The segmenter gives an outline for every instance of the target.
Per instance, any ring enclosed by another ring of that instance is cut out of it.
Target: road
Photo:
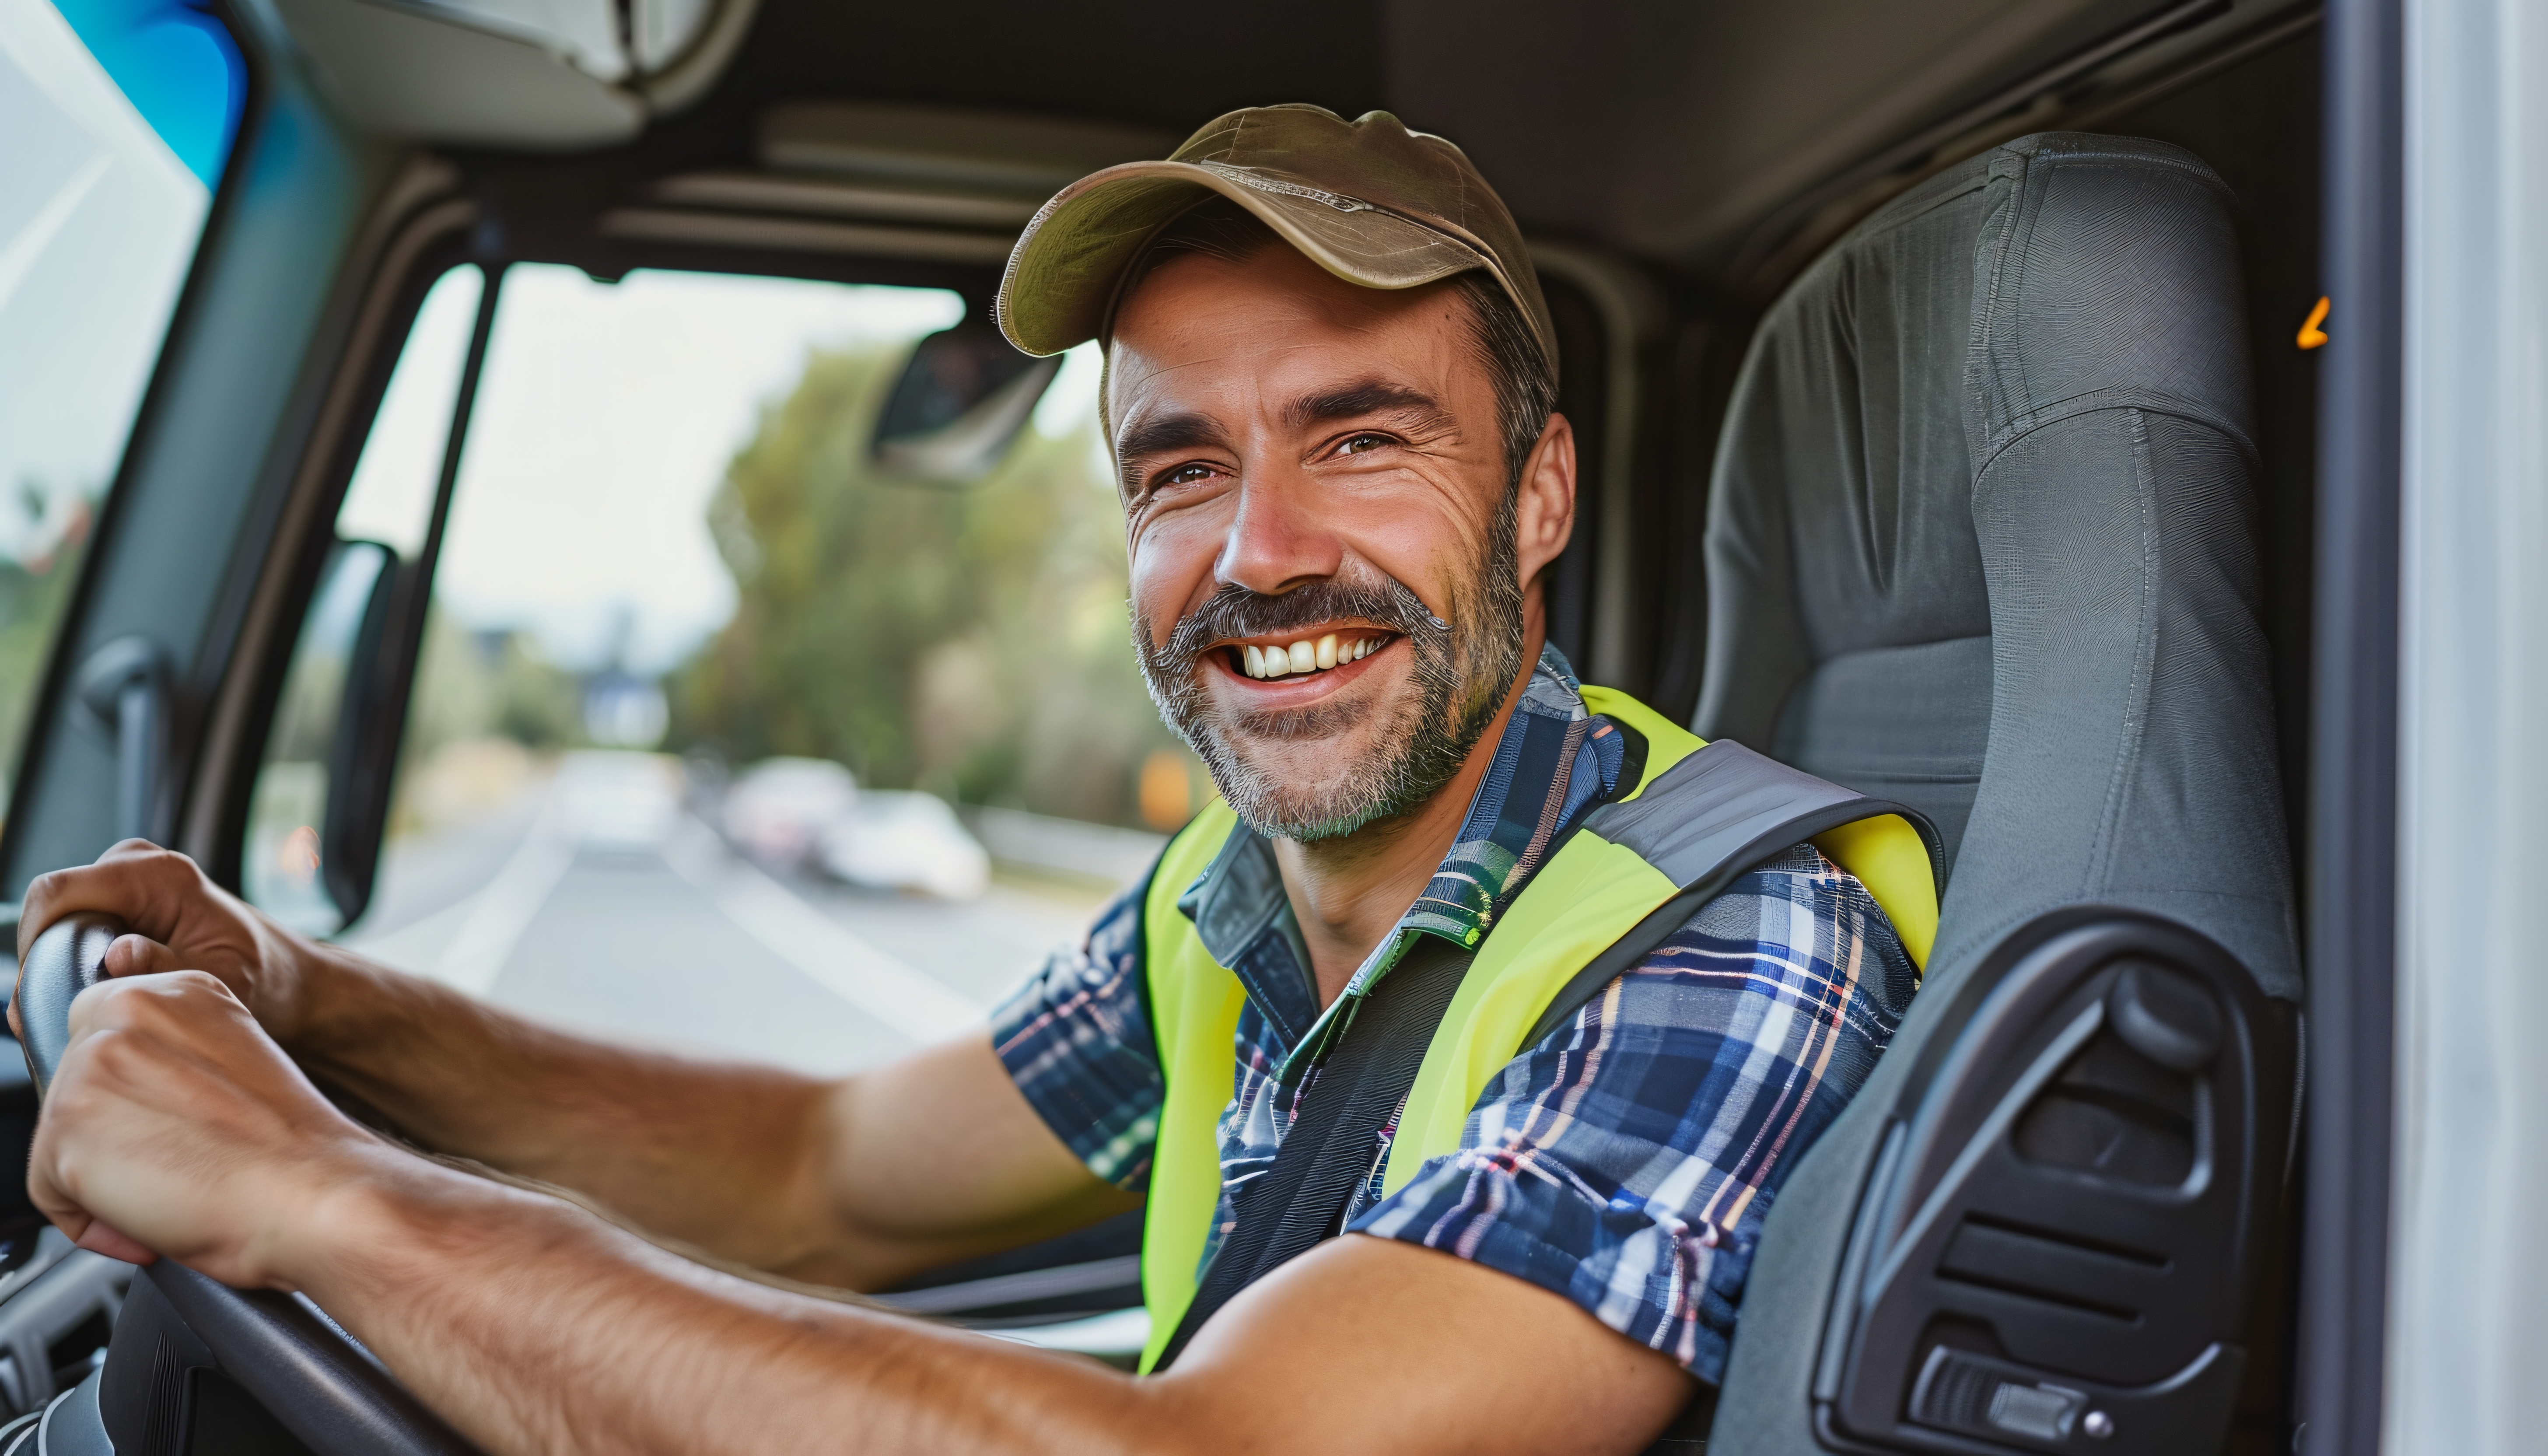
[[[964,1030],[1051,952],[1075,937],[1107,893],[1104,883],[1020,873],[1005,864],[982,898],[953,903],[862,890],[805,876],[771,873],[744,861],[683,805],[674,766],[652,755],[571,754],[556,773],[474,821],[391,842],[371,909],[340,941],[401,968],[442,980],[541,1021],[606,1038],[709,1056],[755,1058],[821,1075],[844,1073]]]

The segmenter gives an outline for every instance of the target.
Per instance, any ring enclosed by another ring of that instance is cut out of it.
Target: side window
[[[328,823],[350,812],[355,732],[384,650],[420,564],[484,283],[480,268],[463,264],[436,280],[419,309],[356,466],[284,682],[253,792],[242,862],[242,884],[250,899],[289,925],[320,935],[338,930],[360,908],[367,886],[352,884],[324,847],[342,839],[345,826]]]
[[[965,1024],[1066,937],[1201,803],[1208,780],[1157,719],[1130,650],[1122,521],[1096,419],[1096,360],[1023,361],[945,291],[642,270],[610,285],[566,267],[520,263],[502,273],[431,582],[377,875],[347,944],[535,1015],[601,1033],[831,1071],[858,1065]],[[333,914],[325,791],[347,653],[359,655],[367,591],[413,556],[384,511],[360,520],[366,477],[358,474],[278,712],[246,853],[250,893],[271,909]],[[405,432],[386,407],[360,468],[399,459],[428,516],[442,440],[431,424]],[[468,337],[461,325],[429,366],[447,418]],[[429,350],[421,318],[399,371]]]
[[[207,11],[110,0],[34,1],[0,8],[0,760],[15,768],[44,665],[62,620],[90,531],[120,462],[228,153],[244,95],[244,70],[233,40]]]

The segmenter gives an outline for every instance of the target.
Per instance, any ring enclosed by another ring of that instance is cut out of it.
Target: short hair
[[[1486,271],[1473,270],[1453,276],[1450,283],[1470,307],[1472,340],[1494,387],[1509,493],[1517,490],[1523,470],[1556,406],[1555,375],[1518,304]],[[1235,265],[1284,240],[1267,224],[1231,200],[1216,196],[1172,220],[1151,241],[1126,274],[1118,300],[1126,299],[1155,268],[1178,256],[1201,256]]]

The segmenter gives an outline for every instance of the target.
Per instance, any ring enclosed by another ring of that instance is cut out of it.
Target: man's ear
[[[1563,414],[1551,412],[1516,484],[1515,518],[1517,566],[1524,586],[1534,585],[1544,570],[1560,556],[1568,543],[1574,522],[1577,482],[1577,460],[1572,425]]]

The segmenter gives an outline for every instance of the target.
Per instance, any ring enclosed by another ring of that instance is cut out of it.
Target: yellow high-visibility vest
[[[1937,927],[1939,893],[1932,848],[1904,811],[1785,769],[1728,742],[1711,746],[1624,693],[1587,685],[1586,705],[1642,736],[1647,751],[1638,782],[1588,816],[1494,922],[1433,1035],[1398,1124],[1383,1180],[1386,1193],[1401,1189],[1428,1160],[1457,1151],[1467,1116],[1491,1079],[1525,1047],[1528,1035],[1580,974],[1673,902],[1807,838],[1861,880],[1887,915],[1915,964],[1924,966]],[[1234,1093],[1234,1042],[1245,993],[1235,975],[1215,960],[1177,901],[1240,829],[1233,813],[1218,799],[1172,839],[1154,869],[1144,900],[1145,974],[1165,1086],[1146,1203],[1141,1273],[1152,1331],[1139,1368],[1150,1370],[1196,1293],[1204,1250],[1222,1190],[1218,1124]]]

